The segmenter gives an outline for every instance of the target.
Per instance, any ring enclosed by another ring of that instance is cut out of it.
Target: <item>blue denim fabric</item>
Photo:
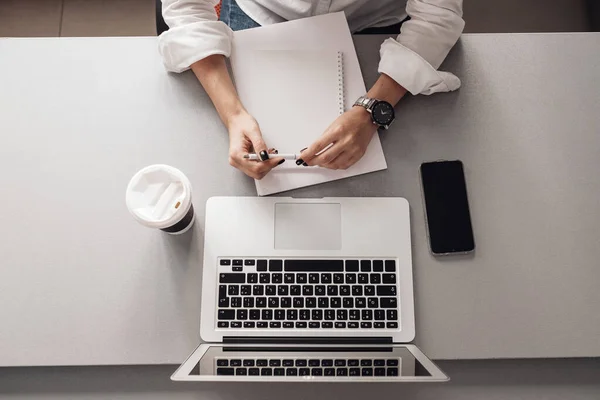
[[[220,18],[220,20],[224,22],[234,31],[243,30],[251,28],[259,27],[260,25],[253,20],[246,14],[242,11],[238,5],[235,0],[222,0]]]

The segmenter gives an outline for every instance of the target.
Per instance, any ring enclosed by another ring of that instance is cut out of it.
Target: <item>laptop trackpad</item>
[[[288,250],[341,250],[341,204],[337,203],[326,204],[320,203],[275,203],[275,249]]]

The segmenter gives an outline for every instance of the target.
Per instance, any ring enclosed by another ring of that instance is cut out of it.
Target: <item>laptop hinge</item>
[[[285,344],[294,345],[301,344],[324,345],[371,345],[392,344],[393,342],[392,337],[257,337],[223,336],[223,344]]]

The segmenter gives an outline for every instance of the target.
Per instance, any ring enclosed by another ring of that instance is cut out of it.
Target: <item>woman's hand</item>
[[[267,154],[276,154],[276,150],[272,149],[269,150],[263,139],[258,124],[254,118],[245,111],[244,111],[230,118],[227,124],[230,139],[229,156],[229,163],[233,166],[252,178],[260,180],[272,169],[285,161],[281,158],[269,158]],[[262,161],[247,160],[243,158],[244,154],[255,153],[265,159]]]
[[[363,107],[355,106],[338,117],[327,129],[320,138],[301,153],[301,160],[296,161],[299,166],[303,162],[310,166],[319,166],[331,169],[347,169],[359,160],[364,154],[377,127],[372,121],[371,117],[367,110]],[[329,144],[333,144],[327,150],[323,151]]]

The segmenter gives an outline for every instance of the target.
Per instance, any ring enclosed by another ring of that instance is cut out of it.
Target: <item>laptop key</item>
[[[380,307],[383,308],[397,308],[397,299],[395,298],[389,298],[385,297],[380,299]]]
[[[268,365],[268,361],[265,359],[260,359],[256,361],[256,366],[260,367],[264,367]]]
[[[325,320],[335,320],[335,310],[331,309],[327,309],[326,311],[325,309]]]
[[[217,375],[234,375],[235,373],[235,372],[234,368],[217,368]]]
[[[369,367],[370,368],[362,368],[362,376],[373,376],[373,369]]]
[[[286,371],[286,376],[297,376],[298,374],[298,369],[296,368],[287,368]]]
[[[229,326],[229,322],[227,321],[219,321],[218,324],[218,328],[228,328]]]
[[[325,309],[329,307],[329,299],[326,297],[319,297],[318,300],[318,307],[322,309]]]
[[[374,273],[370,274],[370,283],[373,284],[380,284],[381,282],[381,274],[377,273]]]
[[[308,365],[311,367],[319,367],[320,365],[320,360],[316,359],[311,359],[308,361]]]
[[[327,376],[335,376],[335,368],[325,368],[324,371],[324,375]]]
[[[342,301],[340,297],[332,297],[330,300],[331,307],[334,308],[340,308],[342,303]]]
[[[238,296],[239,294],[239,289],[240,289],[239,285],[229,285],[228,290],[228,295],[231,296]]]
[[[332,282],[332,274],[330,273],[322,273],[321,276],[321,283],[328,284]]]
[[[361,359],[360,361],[360,365],[364,367],[367,366],[372,366],[372,360],[370,359]]]
[[[355,366],[359,366],[359,360],[357,359],[352,359],[348,360],[348,366],[352,367]]]
[[[375,320],[385,320],[385,311],[383,310],[375,310],[374,314],[375,318]]]
[[[333,360],[331,359],[323,359],[325,360],[321,360],[321,366],[325,367],[329,367],[333,366]]]
[[[398,368],[394,367],[390,368],[387,368],[387,376],[398,376]]]
[[[259,276],[259,282],[262,284],[269,284],[270,282],[270,274],[266,273],[261,273]]]
[[[236,284],[246,283],[245,282],[245,274],[243,273],[223,273],[219,274],[219,283]]]
[[[326,286],[324,285],[316,285],[315,288],[315,295],[318,296],[322,296],[326,295]]]
[[[346,284],[355,284],[356,282],[356,278],[357,278],[356,274],[352,273],[348,273],[350,274],[346,274]]]
[[[312,368],[311,370],[312,376],[321,376],[323,375],[323,371],[322,368]]]
[[[383,272],[383,261],[381,260],[374,260],[373,263],[373,272]]]
[[[248,259],[244,260],[244,265],[247,266],[254,266],[255,264],[255,260],[253,259]]]
[[[267,271],[267,260],[261,259],[262,260],[257,260],[257,265],[256,269],[258,272],[262,272]]]
[[[375,368],[374,371],[374,376],[385,376],[386,374],[386,369],[384,368]]]
[[[251,285],[241,285],[240,292],[241,295],[244,296],[250,296],[251,294]]]
[[[271,368],[261,368],[261,376],[270,376],[274,373],[273,372]]]
[[[394,260],[386,260],[385,263],[385,272],[395,272],[396,269],[395,262]]]
[[[284,282],[287,284],[291,284],[295,283],[295,275],[292,273],[285,273],[284,276]]]
[[[219,367],[225,367],[229,365],[229,363],[227,359],[219,359],[218,361],[217,359],[216,365]]]
[[[235,308],[239,308],[242,307],[242,298],[240,297],[232,297],[231,300],[231,307]]]
[[[290,288],[290,295],[293,296],[297,296],[301,295],[301,286],[299,285],[291,285]]]
[[[300,284],[304,284],[307,283],[307,274],[305,273],[301,273],[296,275],[296,282]]]
[[[299,314],[300,316],[300,320],[309,320],[310,318],[310,310],[305,309],[301,309]]]
[[[268,306],[271,308],[275,308],[279,307],[279,298],[277,297],[269,297],[268,300]]]
[[[348,376],[348,369],[346,368],[337,368],[336,373],[337,376]]]
[[[227,298],[227,285],[219,285],[219,299]]]
[[[350,368],[349,371],[349,376],[360,376],[361,372],[361,369],[359,368]]]
[[[271,278],[272,282],[272,283],[279,284],[283,283],[283,274],[279,273],[274,273]]]
[[[285,261],[285,271],[290,272],[343,272],[343,260],[297,260],[291,259]]]
[[[255,361],[252,359],[244,359],[242,365],[246,367],[254,367],[255,365]]]
[[[307,323],[303,321],[299,321],[297,322],[296,323],[296,328],[302,329],[307,328]]]
[[[218,307],[221,308],[225,308],[229,307],[230,303],[229,298],[221,298],[223,299],[219,299],[218,303]]]
[[[314,284],[320,283],[319,282],[319,274],[314,273],[310,273],[312,274],[309,274],[309,283]]]
[[[240,272],[243,271],[243,267],[241,266],[233,266],[232,269],[232,271],[236,272]]]
[[[237,319],[240,320],[246,320],[248,315],[248,311],[244,309],[239,309],[241,310],[237,310]]]
[[[303,308],[304,306],[304,298],[300,297],[294,297],[293,300],[293,307],[296,308]]]
[[[310,374],[310,368],[300,368],[299,371],[299,375],[302,376],[309,376]]]
[[[248,274],[247,275],[247,282],[249,283],[254,284],[258,283],[258,273],[250,273]]]
[[[359,264],[358,260],[347,260],[346,263],[346,271],[349,272],[358,272],[359,268]]]
[[[235,310],[218,310],[218,319],[221,320],[231,320],[235,319]]]
[[[277,309],[274,314],[275,318],[275,320],[285,320],[285,310],[281,309]]]
[[[333,322],[330,322],[326,321],[321,323],[322,328],[326,329],[330,329],[333,328]]]
[[[398,315],[397,310],[387,310],[386,314],[387,316],[387,320],[390,320],[394,321],[398,319]]]
[[[230,360],[230,366],[235,367],[243,366],[242,365],[242,361],[239,359],[234,359]]]
[[[380,285],[378,286],[377,287],[377,295],[380,296],[396,296],[397,294],[396,290],[396,286],[390,285]]]
[[[360,324],[361,329],[371,329],[372,327],[372,323],[370,322],[361,322],[361,326]]]
[[[265,320],[271,320],[273,316],[272,314],[272,310],[268,309],[264,309],[266,310],[262,310],[262,319]]]
[[[312,296],[313,294],[313,286],[311,285],[303,285],[303,295],[306,296]]]
[[[311,313],[311,319],[315,321],[319,321],[323,319],[323,310],[319,309],[313,309]]]
[[[374,328],[379,329],[385,328],[385,323],[383,322],[374,322]]]
[[[383,359],[377,359],[375,360],[374,361],[374,366],[385,366],[386,364],[385,360]]]
[[[351,289],[349,285],[344,285],[340,286],[340,295],[343,296],[349,296],[350,294]]]
[[[317,301],[315,297],[310,297],[306,298],[306,307],[309,308],[316,308],[317,304]]]
[[[319,322],[311,321],[308,326],[309,326],[309,328],[313,329],[320,328],[320,324]]]
[[[356,309],[352,309],[354,310],[350,310],[349,314],[350,320],[360,320],[360,311]]]
[[[293,367],[294,365],[294,360],[290,359],[285,359],[282,361],[282,365],[285,367]]]
[[[360,273],[359,275],[358,273],[358,283],[365,284],[369,283],[369,274],[364,273]]]
[[[234,259],[232,263],[233,266],[239,266],[243,265],[243,263],[241,259]]]
[[[354,304],[354,299],[352,298],[346,297],[344,298],[343,299],[343,307],[348,309],[349,308],[353,308]]]
[[[248,375],[253,376],[258,376],[260,373],[260,369],[258,368],[250,368],[248,371]]]
[[[269,260],[269,271],[272,271],[279,272],[283,270],[283,261],[281,260]]]
[[[231,260],[227,259],[221,259],[220,261],[220,265],[223,266],[227,266],[231,265]]]
[[[282,325],[284,329],[285,328],[294,328],[294,322],[288,321],[284,321]]]
[[[255,322],[253,321],[244,321],[243,326],[245,328],[254,328],[255,326]]]
[[[295,363],[296,367],[303,367],[307,366],[307,360],[303,359],[298,359],[294,361],[296,362]]]
[[[259,321],[261,322],[257,322],[256,325],[257,328],[266,328],[268,327],[268,323],[264,321]]]
[[[242,322],[240,321],[233,321],[230,323],[230,327],[233,328],[241,328],[242,326]]]
[[[394,274],[383,274],[382,277],[382,282],[385,284],[396,284],[396,275]]]
[[[386,326],[387,326],[388,329],[394,329],[398,328],[398,323],[396,322],[387,322]]]
[[[379,307],[379,303],[378,298],[368,298],[367,302],[367,306],[370,308],[374,309]]]
[[[355,296],[362,296],[363,292],[362,290],[362,286],[360,285],[353,285],[352,288],[352,295]]]
[[[344,274],[338,273],[334,274],[333,275],[333,283],[337,284],[341,284],[344,283]]]
[[[243,300],[243,307],[248,308],[253,308],[254,306],[254,298],[252,297],[245,297]]]
[[[358,308],[365,308],[366,306],[366,298],[362,297],[357,297],[355,300],[355,307]]]
[[[281,322],[277,321],[271,321],[269,324],[269,328],[281,328]]]
[[[266,308],[267,306],[267,298],[265,297],[257,297],[256,300],[256,307],[259,308]]]
[[[336,359],[335,362],[335,366],[338,367],[342,367],[346,366],[346,360],[344,359]]]
[[[339,309],[341,310],[337,310],[337,320],[343,321],[348,319],[348,311],[344,309]]]
[[[355,329],[357,329],[359,327],[359,323],[357,322],[349,322],[348,324],[348,328]]]
[[[268,296],[275,296],[277,292],[276,285],[266,285],[265,288],[265,294]]]
[[[337,296],[338,294],[338,286],[336,285],[328,285],[327,288],[327,295],[330,296]]]
[[[388,367],[391,366],[398,366],[399,364],[399,363],[398,359],[387,359],[386,363]]]
[[[298,310],[294,309],[288,309],[286,313],[286,319],[292,321],[293,321],[297,320],[298,316]]]
[[[263,296],[264,294],[264,286],[260,285],[254,285],[253,288],[253,295],[256,296]]]
[[[277,367],[281,366],[281,360],[277,359],[273,359],[269,360],[269,366],[273,367]]]
[[[335,322],[335,328],[338,329],[346,328],[346,322]]]
[[[274,371],[274,376],[284,376],[285,374],[285,369],[283,368],[275,368]]]

